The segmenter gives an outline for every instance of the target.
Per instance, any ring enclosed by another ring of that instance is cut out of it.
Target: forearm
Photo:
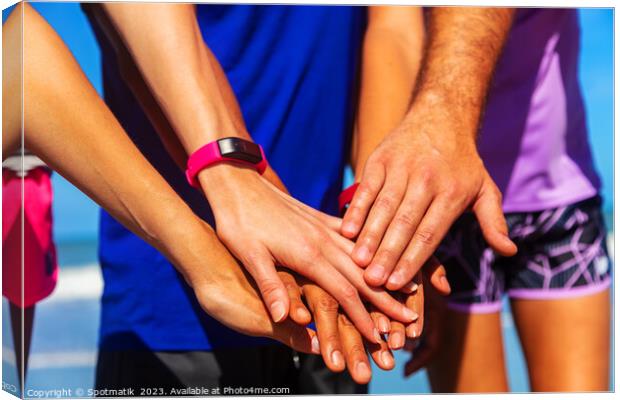
[[[440,133],[463,139],[469,143],[474,143],[481,117],[487,93],[494,69],[511,26],[514,10],[505,8],[447,7],[434,7],[428,13],[428,42],[425,58],[413,103],[407,117],[417,119],[422,116],[431,114],[433,118],[455,122],[455,129],[444,130]]]
[[[421,62],[425,38],[425,30],[422,9],[418,7],[383,7],[375,6],[369,8],[369,18],[368,27],[364,38],[360,96],[351,162],[357,179],[361,176],[366,161],[372,152],[387,134],[398,125],[408,110]]]
[[[123,78],[141,104],[165,145],[180,167],[184,169],[187,155],[207,143],[223,137],[234,136],[252,140],[245,126],[240,108],[234,93],[219,62],[203,41],[196,19],[194,6],[187,4],[162,5],[158,4],[108,4],[88,6],[90,10],[114,47]],[[264,174],[265,178],[281,190],[286,192],[286,188],[272,168],[268,167]],[[217,167],[225,176],[244,174],[227,166]],[[152,27],[150,21],[157,21],[156,25]]]
[[[20,143],[21,123],[22,87],[22,45],[21,41],[22,21],[21,10],[16,8],[9,19],[3,24],[2,73],[3,88],[2,89],[2,144],[3,160],[17,149]]]
[[[102,5],[136,64],[146,83],[174,129],[187,153],[191,153],[208,142],[227,136],[236,136],[249,138],[233,92],[218,62],[204,43],[196,18],[194,6],[190,4],[156,4],[109,3]]]
[[[28,29],[24,31],[24,103],[25,145],[108,211],[127,227],[164,253],[191,282],[207,279],[204,273],[204,263],[217,265],[233,259],[219,242],[212,230],[192,212],[145,159],[125,134],[120,125],[98,96],[61,40],[36,12],[26,5],[25,13]],[[10,35],[18,33],[4,31]]]

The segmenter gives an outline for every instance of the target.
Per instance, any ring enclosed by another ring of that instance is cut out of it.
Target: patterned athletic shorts
[[[606,231],[600,209],[601,200],[598,196],[569,206],[537,212],[515,213],[506,214],[510,237],[517,245],[519,250],[516,256],[508,258],[496,255],[488,246],[482,236],[480,228],[473,214],[467,213],[457,220],[437,251],[437,256],[444,264],[452,290],[449,301],[449,308],[459,311],[478,313],[496,312],[501,310],[503,293],[507,293],[510,298],[531,299],[553,299],[570,298],[602,291],[610,286],[611,263],[608,256],[606,244]]]

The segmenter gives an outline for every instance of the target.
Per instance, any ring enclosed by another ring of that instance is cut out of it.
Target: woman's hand
[[[340,220],[312,210],[279,190],[253,170],[225,164],[221,164],[202,170],[198,177],[215,215],[218,237],[231,252],[244,265],[255,281],[275,322],[283,321],[289,313],[290,301],[285,287],[276,272],[275,265],[282,265],[306,277],[324,289],[335,298],[365,338],[376,343],[381,340],[360,297],[360,293],[392,318],[407,323],[413,321],[416,316],[402,304],[390,297],[384,290],[371,288],[365,283],[360,270],[349,256],[353,243],[337,234]]]

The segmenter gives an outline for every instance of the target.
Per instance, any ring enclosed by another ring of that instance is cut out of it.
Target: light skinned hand
[[[383,340],[380,344],[371,343],[364,339],[356,328],[342,311],[334,298],[317,285],[297,275],[297,279],[307,303],[312,313],[319,340],[321,353],[327,367],[334,372],[342,372],[346,367],[354,381],[360,384],[368,383],[372,375],[367,350],[379,368],[386,370],[392,369],[395,364],[394,359],[387,345]]]
[[[217,235],[233,255],[244,265],[255,281],[274,321],[284,321],[289,312],[290,302],[286,288],[276,272],[276,265],[284,266],[316,283],[335,298],[365,338],[378,343],[381,339],[370,316],[363,304],[360,294],[392,318],[407,323],[413,321],[415,315],[404,305],[392,298],[385,290],[369,287],[363,277],[363,272],[349,257],[353,243],[338,234],[340,219],[325,215],[304,205],[276,188],[266,179],[250,169],[226,164],[220,164],[201,171],[198,178],[214,212]]]
[[[223,261],[228,258],[230,262],[222,262],[216,268],[212,268],[207,274],[188,282],[193,289],[199,303],[206,313],[233,330],[251,336],[256,336],[272,338],[300,352],[316,354],[320,354],[319,342],[315,331],[306,327],[311,321],[311,315],[300,298],[295,280],[290,273],[282,271],[277,272],[278,277],[286,286],[292,288],[287,293],[291,307],[290,318],[278,323],[273,322],[261,298],[260,293],[253,283],[253,279],[247,273],[242,266],[236,263],[231,256],[219,258]]]
[[[508,238],[506,225],[501,206],[501,194],[485,168],[478,154],[473,138],[451,134],[444,137],[443,131],[457,129],[446,116],[428,112],[416,114],[416,118],[408,117],[395,130],[388,134],[367,160],[359,186],[343,219],[342,234],[349,239],[357,238],[352,257],[357,264],[366,268],[364,276],[367,282],[375,287],[384,285],[391,290],[398,290],[411,280],[433,253],[453,222],[466,210],[471,209],[479,221],[484,237],[494,250],[505,257],[516,254],[516,245]]]
[[[445,313],[445,300],[442,293],[438,292],[433,285],[427,285],[424,290],[426,299],[424,306],[426,315],[425,328],[421,336],[414,339],[409,339],[405,346],[406,350],[411,352],[411,358],[406,362],[405,366],[404,375],[409,376],[423,368],[431,362],[441,344],[441,336],[443,333],[443,320]],[[423,281],[428,282],[425,278]]]
[[[433,291],[443,296],[448,295],[451,290],[447,280],[445,269],[434,256],[424,266],[422,270],[416,274],[412,283],[406,286],[397,293],[392,293],[395,297],[403,302],[418,315],[416,320],[407,325],[397,321],[391,320],[382,313],[374,309],[370,312],[376,325],[382,334],[388,335],[387,343],[391,350],[398,350],[404,347],[407,341],[419,339],[424,331],[425,321],[425,292],[432,289],[425,289],[425,285],[431,285]]]

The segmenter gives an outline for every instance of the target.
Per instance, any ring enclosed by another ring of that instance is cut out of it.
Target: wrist
[[[473,103],[463,104],[461,100],[456,100],[451,96],[436,90],[432,90],[419,94],[414,101],[401,126],[405,130],[415,134],[427,134],[435,143],[457,144],[465,149],[475,150],[481,114],[481,107]]]
[[[197,179],[206,197],[213,206],[218,203],[220,198],[230,198],[230,196],[240,192],[250,182],[260,179],[260,176],[256,170],[249,166],[242,165],[223,162],[207,167],[198,173]]]

